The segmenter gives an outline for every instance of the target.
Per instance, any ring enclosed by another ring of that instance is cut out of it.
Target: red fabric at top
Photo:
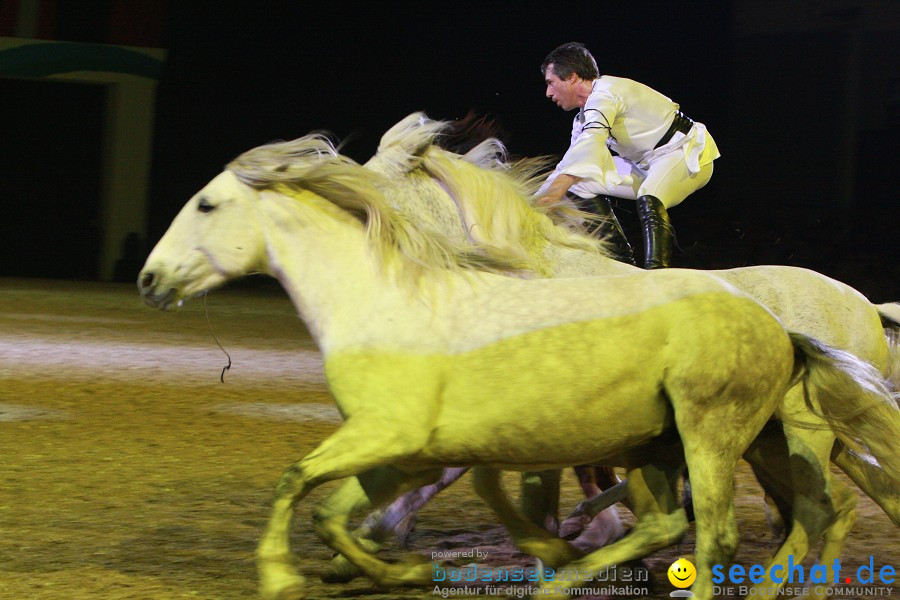
[[[17,0],[8,0],[10,1],[0,2],[0,36],[11,37],[15,36],[15,30],[18,17],[18,12],[19,4]]]
[[[108,44],[149,47],[161,47],[163,43],[163,31],[166,8],[166,0],[144,0],[137,2],[130,0],[110,0],[110,10]]]

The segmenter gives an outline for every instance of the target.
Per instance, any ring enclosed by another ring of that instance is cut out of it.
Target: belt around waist
[[[694,122],[680,111],[676,111],[674,120],[673,121],[669,128],[656,145],[654,149],[658,148],[668,143],[676,132],[679,132],[687,134],[693,126]]]

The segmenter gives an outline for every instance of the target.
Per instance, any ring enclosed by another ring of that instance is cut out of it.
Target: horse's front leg
[[[409,566],[397,564],[385,569],[383,562],[365,555],[375,553],[392,530],[379,528],[369,529],[364,526],[351,535],[347,528],[350,517],[357,512],[388,502],[410,488],[429,484],[442,475],[442,471],[439,467],[411,475],[391,467],[379,467],[350,479],[315,509],[314,518],[317,533],[324,543],[338,552],[322,580],[329,583],[343,583],[363,574],[382,584],[407,583],[421,579],[417,565]]]
[[[323,522],[328,514],[346,515],[345,522],[355,514],[370,509],[373,504],[357,477],[353,477],[345,480],[339,489],[330,496],[316,509],[315,523]],[[326,583],[346,583],[363,574],[361,570],[340,553],[336,553],[327,571],[321,575],[321,580]],[[384,538],[378,535],[380,530],[373,530],[364,523],[360,528],[353,532],[360,546],[370,553],[374,554],[381,548]],[[324,532],[319,531],[320,539]],[[380,515],[381,511],[372,514]]]
[[[257,558],[262,598],[269,600],[291,600],[304,597],[304,579],[296,569],[290,547],[289,537],[295,505],[318,485],[328,481],[356,475],[384,464],[389,464],[417,450],[417,436],[394,434],[385,435],[384,430],[373,429],[371,421],[356,421],[350,418],[341,428],[303,459],[286,470],[276,486],[272,512],[265,531],[257,550]],[[369,556],[362,548],[358,552]]]
[[[585,509],[590,506],[587,501],[580,503],[561,525],[558,521],[560,470],[523,473],[521,487],[522,491],[521,498],[522,512],[532,522],[565,539],[576,539],[574,544],[583,549],[596,549],[624,535],[624,528],[616,510],[603,510],[621,499],[613,500],[588,515]],[[618,485],[619,481],[612,468],[583,465],[574,468],[580,484],[587,498],[592,498],[602,494],[602,490]]]
[[[543,471],[523,472],[521,478],[521,508],[523,516],[536,525],[544,528],[555,535],[559,532],[559,499],[561,475],[561,471],[557,469]]]

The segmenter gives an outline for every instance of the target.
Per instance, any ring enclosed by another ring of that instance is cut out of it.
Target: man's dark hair
[[[576,42],[570,42],[562,45],[553,50],[546,58],[541,66],[541,71],[544,76],[552,63],[552,72],[562,80],[568,79],[574,72],[580,79],[591,80],[599,78],[599,71],[596,61],[584,44]]]

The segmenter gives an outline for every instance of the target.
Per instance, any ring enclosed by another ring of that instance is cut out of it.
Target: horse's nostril
[[[150,273],[146,273],[141,277],[140,281],[140,285],[141,289],[145,289],[150,288],[153,284],[155,277],[151,271]]]

